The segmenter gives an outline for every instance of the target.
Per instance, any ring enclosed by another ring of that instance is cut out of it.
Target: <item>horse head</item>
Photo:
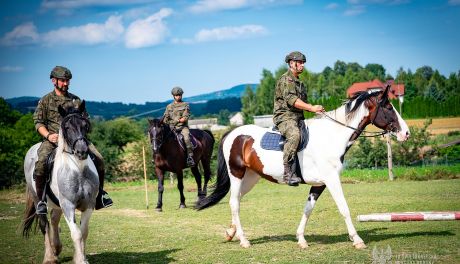
[[[64,140],[67,145],[70,149],[69,153],[75,155],[78,159],[83,160],[87,158],[89,150],[87,136],[90,130],[90,122],[88,118],[87,114],[85,110],[85,101],[83,100],[81,104],[77,107],[69,106],[71,107],[65,107],[59,106],[58,110],[62,118],[60,131],[61,131]]]
[[[373,97],[374,99],[368,101],[368,105],[369,113],[368,117],[371,123],[377,127],[382,129],[396,136],[398,141],[404,141],[408,139],[410,134],[409,130],[407,125],[393,106],[390,101],[388,97],[388,92],[390,88],[390,85],[387,85],[384,91],[378,93],[378,95]]]
[[[165,139],[170,130],[169,131],[169,126],[163,122],[163,118],[159,119],[148,119],[149,123],[149,128],[148,130],[153,152],[158,155],[159,150],[164,142]]]

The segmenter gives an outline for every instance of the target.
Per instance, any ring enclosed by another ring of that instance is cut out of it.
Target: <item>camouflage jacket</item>
[[[303,110],[294,107],[294,104],[297,99],[301,99],[302,101],[306,102],[307,98],[307,94],[305,86],[299,79],[294,76],[289,69],[287,72],[283,74],[277,82],[275,90],[274,101],[274,107],[273,120],[275,125],[278,125],[282,122],[286,120],[294,120],[298,121],[304,119]]]
[[[34,124],[37,131],[40,127],[45,126],[50,133],[58,133],[60,128],[61,117],[58,111],[58,106],[61,105],[62,107],[77,106],[80,104],[80,99],[79,97],[68,92],[63,96],[58,96],[53,89],[53,91],[49,93],[40,99],[33,115]]]
[[[177,103],[173,102],[167,106],[164,115],[164,122],[177,129],[180,129],[184,127],[188,127],[188,120],[190,116],[190,109],[189,104],[185,102],[181,102]],[[186,121],[182,122],[179,122],[180,117],[181,118],[184,117]]]

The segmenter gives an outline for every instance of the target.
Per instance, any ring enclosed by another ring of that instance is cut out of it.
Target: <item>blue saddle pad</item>
[[[264,134],[261,140],[260,144],[263,149],[270,150],[279,151],[283,151],[285,140],[285,139],[280,133],[276,133],[269,131]],[[300,151],[306,148],[309,138],[309,134],[308,127],[302,125],[301,130],[301,137],[297,151]]]

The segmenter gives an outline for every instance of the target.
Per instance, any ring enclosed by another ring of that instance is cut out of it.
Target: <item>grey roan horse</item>
[[[75,249],[73,260],[76,263],[87,263],[85,255],[85,245],[88,233],[89,220],[95,207],[96,197],[98,193],[99,185],[98,175],[94,164],[88,154],[88,141],[86,137],[90,127],[89,119],[84,115],[85,104],[84,100],[79,107],[65,109],[59,106],[58,110],[62,118],[54,164],[48,189],[57,197],[58,201],[53,200],[52,196],[47,191],[48,205],[50,212],[51,225],[49,224],[47,215],[38,216],[35,211],[35,206],[39,200],[35,190],[35,182],[32,175],[37,157],[37,151],[41,143],[36,144],[30,148],[26,155],[24,163],[24,169],[27,185],[27,194],[26,207],[23,224],[23,235],[27,237],[33,225],[34,220],[38,220],[40,228],[45,237],[45,251],[43,263],[56,263],[62,248],[59,236],[59,221],[63,213],[70,230]],[[76,223],[75,209],[81,211],[80,228]]]

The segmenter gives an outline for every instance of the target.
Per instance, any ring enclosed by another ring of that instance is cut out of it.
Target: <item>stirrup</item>
[[[188,156],[187,161],[187,166],[192,167],[194,167],[196,165],[192,156]]]
[[[36,210],[36,214],[39,215],[47,215],[47,205],[46,201],[40,201],[37,203]]]

